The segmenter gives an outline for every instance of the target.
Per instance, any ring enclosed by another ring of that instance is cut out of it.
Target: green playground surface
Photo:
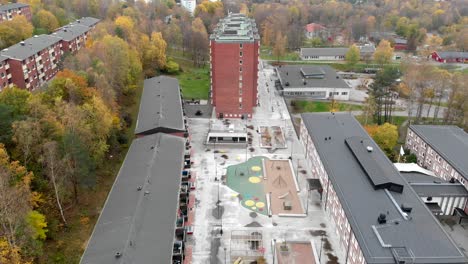
[[[227,167],[227,186],[239,193],[238,197],[242,206],[250,210],[260,214],[267,215],[266,199],[263,182],[263,175],[264,171],[262,161],[265,157],[253,157],[245,162]]]

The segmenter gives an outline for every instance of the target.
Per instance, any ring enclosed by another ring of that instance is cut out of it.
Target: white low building
[[[303,97],[311,99],[326,99],[349,100],[350,91],[350,87],[334,69],[326,65],[321,66],[313,65],[286,65],[275,68],[278,76],[280,84],[279,88],[284,96],[289,97]]]

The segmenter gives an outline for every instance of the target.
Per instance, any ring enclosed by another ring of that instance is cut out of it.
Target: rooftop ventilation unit
[[[387,222],[386,218],[386,214],[382,213],[380,214],[379,215],[377,221],[379,224],[385,224]]]
[[[372,152],[373,151],[373,147],[371,146],[367,146],[366,148],[368,152]]]
[[[25,42],[23,41],[21,41],[20,44],[21,46],[25,46]]]
[[[407,204],[403,203],[402,205],[401,203],[401,210],[406,213],[411,213],[412,209],[412,207]]]

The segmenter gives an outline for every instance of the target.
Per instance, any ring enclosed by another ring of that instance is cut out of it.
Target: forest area
[[[87,15],[102,19],[83,48],[76,54],[67,54],[61,63],[61,70],[47,86],[34,92],[14,88],[1,90],[0,98],[0,263],[78,263],[111,186],[132,139],[143,79],[161,74],[179,76],[193,69],[205,69],[209,60],[209,34],[213,32],[218,21],[229,12],[241,12],[255,19],[260,33],[263,47],[269,48],[278,56],[311,43],[304,38],[303,30],[306,23],[322,23],[345,36],[342,45],[349,45],[374,31],[394,31],[406,37],[415,48],[424,44],[426,48],[417,52],[427,52],[431,47],[440,46],[447,50],[468,50],[468,6],[462,0],[432,3],[420,0],[375,0],[359,6],[345,1],[295,1],[279,2],[247,1],[199,2],[193,16],[173,0],[146,2],[141,1],[85,0],[19,0],[31,5],[33,17],[31,24],[21,16],[0,24],[0,50],[34,35],[50,33],[73,20]],[[430,101],[436,108],[442,91],[449,88],[452,93],[445,122],[468,127],[467,88],[467,73],[451,72],[428,65],[408,64],[401,65],[401,74],[410,82],[396,86],[388,80],[394,78],[394,72],[383,70],[366,109],[372,119],[381,112],[389,89],[397,89],[419,106]],[[331,46],[335,44],[316,39],[313,46]],[[388,55],[383,52],[381,64],[388,62]],[[435,32],[434,36],[427,38],[426,32]],[[421,107],[418,118],[425,117]],[[348,60],[356,62],[355,54]]]

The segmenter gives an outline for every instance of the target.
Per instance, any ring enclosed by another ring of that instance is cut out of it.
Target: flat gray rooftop
[[[81,18],[76,20],[74,23],[80,24],[86,26],[91,27],[99,23],[100,19],[95,18],[91,17],[83,17]]]
[[[3,12],[14,9],[21,8],[29,6],[29,5],[22,3],[10,3],[8,4],[0,5],[0,12]]]
[[[232,13],[219,21],[210,38],[211,39],[217,42],[252,42],[260,39],[256,25],[255,20],[247,17],[242,14],[234,14]]]
[[[410,263],[464,263],[468,261],[444,230],[438,221],[426,207],[416,193],[403,178],[390,161],[353,116],[347,113],[304,113],[302,118],[319,156],[343,208],[352,230],[359,244],[367,263],[392,264],[396,263],[395,256]],[[366,171],[362,168],[362,162],[368,162],[380,167],[386,179],[401,184],[403,189],[401,193],[384,189],[375,189]],[[362,148],[366,149],[362,155],[368,154],[371,159],[359,161],[345,140],[359,138],[363,141]],[[402,213],[400,207],[402,203],[412,208],[411,212],[406,216]],[[387,224],[380,224],[376,221],[380,214],[386,214]],[[372,147],[373,151],[367,152],[367,146]]]
[[[90,30],[91,29],[87,26],[83,25],[74,23],[71,23],[67,25],[52,33],[53,36],[59,37],[66,41],[70,41],[84,34]]]
[[[304,56],[345,56],[349,48],[344,47],[342,48],[301,48],[301,55]]]
[[[24,45],[21,44],[21,42],[0,51],[0,55],[13,59],[19,60],[23,60],[57,43],[61,40],[59,37],[52,36],[43,34],[29,38],[24,41]]]
[[[461,184],[457,182],[451,183],[440,178],[416,172],[401,172],[401,174],[416,192],[419,196],[426,197],[450,197],[455,196],[464,197],[468,197],[468,190]]]
[[[437,53],[441,58],[446,59],[452,59],[459,58],[468,59],[468,52],[464,52],[448,51],[438,51]]]
[[[284,89],[291,88],[350,88],[349,86],[336,71],[327,65],[285,65],[276,68],[281,84]],[[304,76],[304,74],[319,74],[322,76],[310,76],[311,78]],[[305,80],[306,84],[303,84]]]
[[[460,127],[454,126],[421,125],[420,125],[411,125],[410,129],[416,133],[420,137],[430,146],[443,158],[456,170],[461,174],[461,176],[468,180],[468,133],[464,132]]]
[[[156,263],[171,263],[177,213],[185,144],[183,138],[160,133],[139,138],[133,141],[103,208],[81,260],[81,264]],[[119,258],[114,257],[117,252],[123,255]],[[138,186],[143,187],[139,192]]]
[[[149,134],[161,131],[172,132],[180,132],[185,131],[185,127],[183,115],[179,84],[177,79],[165,76],[160,76],[145,80],[140,104],[140,108],[136,127],[135,134]]]

